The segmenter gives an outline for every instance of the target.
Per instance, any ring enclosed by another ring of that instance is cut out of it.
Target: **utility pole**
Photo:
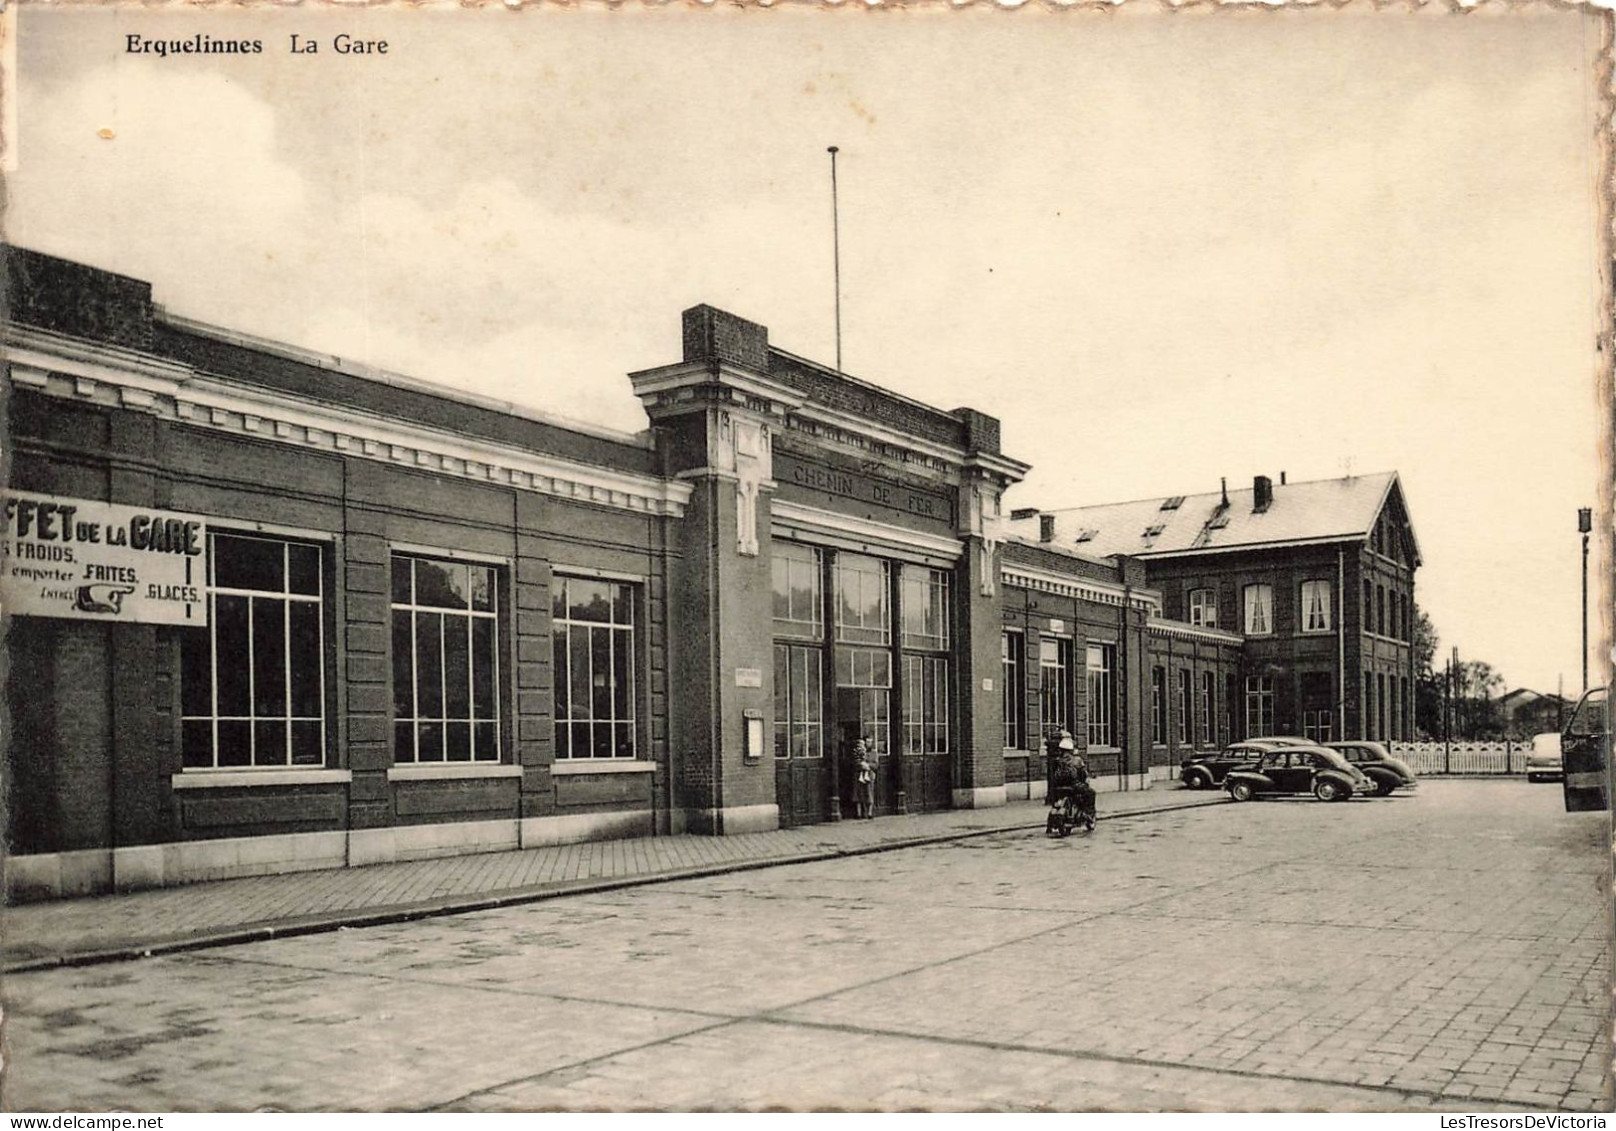
[[[1589,687],[1588,664],[1588,566],[1591,525],[1591,508],[1580,508],[1578,512],[1578,529],[1581,535],[1582,561],[1582,689],[1585,694]]]
[[[839,257],[839,206],[837,180],[837,165],[836,158],[839,148],[833,145],[827,148],[831,161],[831,177],[833,216],[833,267],[836,371],[842,373],[842,344]]]

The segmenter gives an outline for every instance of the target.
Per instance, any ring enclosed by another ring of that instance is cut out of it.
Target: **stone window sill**
[[[397,764],[387,769],[387,778],[391,781],[472,779],[520,777],[523,771],[521,766],[493,763],[428,763],[424,764]]]
[[[657,767],[654,761],[628,760],[558,760],[551,767],[552,774],[561,776],[574,775],[613,773],[651,773]]]
[[[352,778],[351,770],[311,768],[305,769],[252,770],[191,770],[171,775],[171,785],[175,790],[192,789],[251,787],[350,783]]]

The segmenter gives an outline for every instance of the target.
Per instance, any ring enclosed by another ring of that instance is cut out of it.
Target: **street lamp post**
[[[1582,549],[1582,689],[1585,694],[1589,687],[1588,671],[1588,570],[1589,540],[1592,527],[1591,518],[1591,507],[1578,509],[1578,529],[1581,534]]]

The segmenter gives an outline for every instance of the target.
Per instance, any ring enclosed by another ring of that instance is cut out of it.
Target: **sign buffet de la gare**
[[[199,516],[66,497],[9,491],[4,498],[5,531],[0,548],[0,602],[9,614],[167,624],[206,625],[207,537],[205,520]]]

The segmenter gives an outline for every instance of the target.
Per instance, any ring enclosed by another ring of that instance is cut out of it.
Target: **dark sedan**
[[[1383,744],[1371,741],[1342,741],[1327,744],[1360,770],[1374,785],[1377,796],[1388,796],[1396,790],[1418,788],[1416,775],[1406,762],[1391,755]]]
[[[1375,788],[1366,776],[1337,752],[1320,746],[1309,745],[1265,750],[1254,763],[1228,771],[1224,785],[1233,801],[1246,801],[1260,795],[1313,794],[1321,801],[1347,800],[1356,792],[1370,792]]]
[[[1218,752],[1192,756],[1181,763],[1180,779],[1187,788],[1198,789],[1221,785],[1230,770],[1255,761],[1264,751],[1277,748],[1312,745],[1310,740],[1289,736],[1265,736],[1233,743]]]

